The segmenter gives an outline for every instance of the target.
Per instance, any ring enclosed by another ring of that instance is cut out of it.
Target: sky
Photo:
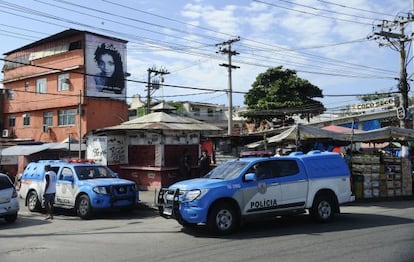
[[[244,94],[248,91],[258,75],[270,68],[279,66],[296,71],[297,76],[308,81],[322,90],[324,98],[320,99],[329,112],[337,112],[341,107],[359,102],[357,95],[398,91],[400,55],[382,40],[369,37],[380,31],[383,20],[392,21],[411,12],[413,3],[409,0],[214,0],[88,0],[34,0],[6,1],[0,0],[0,50],[2,54],[70,28],[92,32],[122,39],[127,41],[127,70],[131,75],[127,84],[127,98],[139,94],[146,99],[146,84],[149,68],[165,71],[163,86],[151,94],[154,101],[186,101],[229,105],[228,92],[229,85],[227,68],[219,64],[228,64],[228,56],[221,51],[229,47],[226,42],[232,41],[231,48],[236,53],[231,57],[232,65],[239,67],[231,70],[233,106],[244,107]],[[411,34],[411,24],[406,23],[405,35]],[[409,62],[407,69],[409,78],[413,71],[413,65]],[[412,56],[408,51],[408,59]]]

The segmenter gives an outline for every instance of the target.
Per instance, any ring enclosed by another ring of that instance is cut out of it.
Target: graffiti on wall
[[[124,136],[109,136],[107,142],[108,164],[127,164],[128,162],[128,153],[126,139]]]
[[[93,160],[97,163],[107,165],[107,137],[89,137],[87,141],[87,158]]]
[[[93,160],[98,163],[106,165],[121,164],[128,164],[128,148],[125,137],[121,136],[98,136],[88,137],[87,146],[87,158]]]

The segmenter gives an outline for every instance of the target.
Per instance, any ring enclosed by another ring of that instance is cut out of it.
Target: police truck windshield
[[[218,166],[205,175],[204,178],[218,179],[229,180],[234,178],[238,176],[243,169],[249,164],[248,162],[240,161],[230,161]]]
[[[79,166],[75,167],[76,172],[78,175],[79,180],[91,179],[100,178],[116,178],[116,176],[114,172],[110,169],[105,166]]]

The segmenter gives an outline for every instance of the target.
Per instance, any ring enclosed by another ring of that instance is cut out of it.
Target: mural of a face
[[[87,33],[85,38],[86,44],[86,49],[85,53],[86,59],[86,66],[85,70],[87,74],[86,81],[87,88],[86,93],[87,96],[96,97],[106,97],[115,99],[126,100],[126,71],[124,70],[126,63],[126,42],[106,38]]]
[[[101,57],[99,63],[98,61],[98,65],[100,69],[102,74],[108,77],[110,77],[114,74],[115,70],[115,65],[114,60],[112,56],[108,54],[103,54]]]

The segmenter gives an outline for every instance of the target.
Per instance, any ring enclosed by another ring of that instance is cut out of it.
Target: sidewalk
[[[156,201],[157,201],[158,191],[159,190],[147,190],[139,191],[139,204],[152,208],[157,208]]]

